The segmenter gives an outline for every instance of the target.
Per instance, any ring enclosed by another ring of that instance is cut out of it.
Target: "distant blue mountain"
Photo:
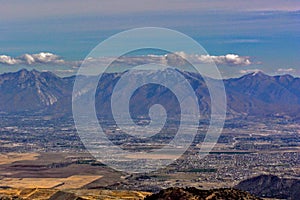
[[[41,72],[34,70],[30,71],[24,69],[13,73],[7,73],[0,75],[0,112],[9,114],[22,113],[38,114],[43,115],[70,115],[72,112],[72,93],[75,76],[61,78],[50,72]],[[275,76],[269,76],[260,72],[248,74],[239,78],[235,78],[224,80],[227,97],[228,116],[283,116],[298,117],[300,112],[300,79],[289,75]],[[131,99],[131,106],[137,116],[148,112],[144,110],[156,103],[160,103],[169,109],[173,109],[174,96],[170,91],[157,85],[147,85],[138,93],[133,95]],[[110,98],[114,87],[122,75],[122,73],[109,73],[103,75],[98,85],[96,93],[96,107],[99,114],[105,116],[110,114]],[[195,91],[199,100],[200,110],[203,115],[209,115],[210,111],[210,96],[204,80],[200,75],[189,72],[185,72],[181,71],[181,73],[189,82]],[[90,92],[91,87],[88,83],[91,81],[86,77],[79,78],[87,82],[86,87],[81,90],[86,93]],[[145,74],[137,73],[132,76],[132,82],[140,80]],[[150,72],[148,75],[159,78],[160,73]],[[128,92],[124,84],[124,93]],[[98,80],[93,76],[94,81]]]

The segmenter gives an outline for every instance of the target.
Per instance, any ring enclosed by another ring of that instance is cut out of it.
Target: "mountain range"
[[[72,95],[75,76],[65,77],[60,77],[50,72],[40,72],[36,70],[29,71],[24,69],[17,72],[5,73],[0,76],[0,112],[10,114],[23,113],[21,114],[62,115],[70,115],[72,112]],[[267,75],[261,72],[256,72],[245,75],[239,78],[223,79],[227,97],[227,114],[235,116],[288,116],[298,118],[300,109],[300,79],[290,75],[272,76]],[[163,88],[156,84],[145,85],[139,96],[136,91],[130,101],[134,111],[139,115],[145,114],[145,109],[158,102],[163,105],[172,109],[176,101],[169,101],[175,97],[167,88]],[[115,85],[121,77],[123,73],[108,73],[102,75],[96,90],[96,108],[97,112],[104,115],[111,114],[110,98]],[[210,96],[204,80],[200,75],[191,72],[179,71],[188,81],[194,90],[199,100],[200,110],[202,114],[210,114]],[[136,72],[132,77],[129,83],[139,81],[144,74],[159,79],[162,73],[148,72]],[[88,80],[85,88],[81,90],[87,93],[92,91]],[[122,93],[127,93],[125,84],[122,89]],[[89,79],[83,76],[80,79],[84,81]],[[93,81],[97,81],[96,77],[92,77]]]

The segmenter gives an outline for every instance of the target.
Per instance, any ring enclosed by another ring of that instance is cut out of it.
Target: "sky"
[[[146,27],[162,27],[177,30],[191,37],[204,47],[210,56],[216,63],[224,78],[235,77],[248,73],[259,70],[272,75],[289,73],[295,76],[300,76],[300,0],[255,0],[251,1],[237,0],[167,0],[158,2],[145,0],[112,0],[108,1],[96,0],[78,1],[57,0],[47,1],[30,0],[24,1],[18,0],[0,1],[0,73],[17,70],[24,67],[29,69],[50,70],[62,76],[67,76],[75,73],[82,60],[87,56],[92,49],[102,41],[119,32],[133,28]],[[199,61],[205,62],[203,55],[188,55],[184,52],[180,52]]]

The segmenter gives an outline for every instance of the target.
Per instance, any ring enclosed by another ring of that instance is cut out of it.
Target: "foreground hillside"
[[[173,200],[224,200],[222,199],[231,200],[258,200],[261,198],[258,198],[246,192],[235,189],[219,189],[205,190],[201,190],[191,187],[193,188],[171,188],[163,190],[156,194],[154,194],[145,198],[145,200],[162,200],[166,199]]]
[[[130,199],[135,200],[142,199],[151,194],[147,192],[133,191],[123,191],[101,190],[86,190],[82,189],[78,190],[70,190],[62,191],[54,189],[22,189],[4,188],[0,190],[0,200],[13,200],[11,199],[18,200],[57,200],[87,200],[110,199],[114,200],[121,199]]]
[[[83,200],[110,199],[114,200],[121,199],[129,199],[133,200],[137,199],[154,200],[161,200],[165,199],[174,200],[206,200],[213,199],[217,200],[219,199],[238,200],[236,199],[245,200],[259,200],[260,198],[255,197],[246,192],[235,189],[221,189],[205,190],[201,190],[194,188],[171,188],[163,190],[156,194],[152,194],[147,192],[129,191],[98,190],[72,190],[62,191],[51,189],[20,189],[4,188],[0,190],[0,200],[8,200],[12,199],[17,200],[25,199],[36,200]]]

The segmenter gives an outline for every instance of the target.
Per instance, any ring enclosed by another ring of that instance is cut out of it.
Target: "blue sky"
[[[132,28],[154,26],[169,28],[183,32],[197,41],[207,50],[210,55],[219,56],[230,54],[249,57],[251,64],[244,66],[218,66],[224,77],[238,76],[253,70],[261,70],[270,74],[290,73],[296,76],[300,76],[300,1],[290,0],[256,0],[252,1],[232,0],[223,1],[215,0],[210,1],[206,0],[201,1],[193,0],[188,1],[170,0],[159,2],[140,0],[84,1],[77,0],[73,1],[39,1],[35,0],[21,1],[14,0],[1,2],[0,13],[0,54],[15,58],[24,54],[37,54],[41,52],[50,52],[68,61],[80,61],[99,43],[115,33]],[[0,72],[9,71],[14,71],[24,66],[30,68],[47,69],[67,75],[71,71],[70,66],[59,66],[55,63],[45,65],[41,63],[25,64],[15,64],[11,65],[0,63]],[[68,70],[65,74],[62,70]]]

